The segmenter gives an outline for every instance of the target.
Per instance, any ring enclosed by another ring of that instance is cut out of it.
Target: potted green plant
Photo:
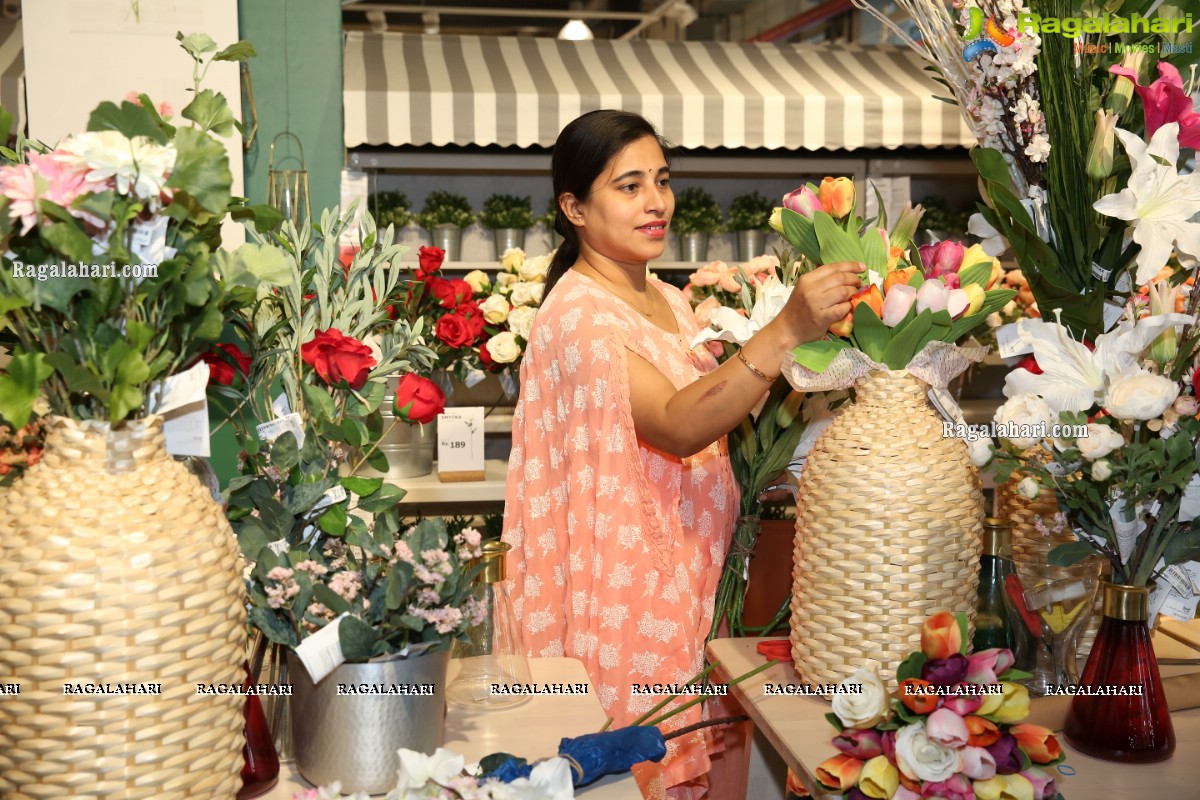
[[[757,191],[736,196],[731,202],[727,230],[736,233],[738,261],[744,262],[763,254],[766,234],[769,229],[769,221],[774,205],[771,201]]]
[[[481,224],[493,232],[493,243],[495,250],[495,257],[498,261],[505,251],[511,248],[523,249],[526,231],[534,224],[531,200],[528,196],[519,196],[496,193],[487,198],[479,217]]]
[[[679,192],[676,196],[675,209],[671,224],[679,238],[682,261],[707,261],[708,236],[721,230],[723,219],[720,207],[709,192],[701,187],[690,187]]]
[[[465,197],[445,190],[434,190],[427,195],[422,208],[416,219],[418,225],[429,232],[433,246],[440,248],[446,252],[446,260],[451,262],[460,260],[462,230],[470,225],[475,217],[469,203]]]
[[[412,221],[411,202],[405,193],[398,191],[383,191],[373,194],[369,199],[368,210],[371,212],[378,227],[385,228],[389,225],[393,225],[398,232]]]
[[[536,222],[540,222],[544,226],[548,233],[552,250],[557,248],[562,243],[563,239],[562,235],[558,233],[555,227],[555,223],[558,211],[558,206],[556,198],[552,196],[548,201],[546,211],[544,214],[536,218]]]

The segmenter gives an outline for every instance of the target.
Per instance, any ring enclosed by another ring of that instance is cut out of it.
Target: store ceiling
[[[648,24],[663,19],[655,32],[659,37],[678,38],[684,27],[694,27],[687,38],[714,38],[712,34],[728,16],[745,10],[754,0],[605,0],[528,0],[500,2],[481,0],[426,0],[422,2],[395,2],[391,0],[343,0],[343,27],[347,30],[366,30],[453,35],[532,36],[556,36],[570,17],[584,19],[597,39],[618,39],[645,30]]]

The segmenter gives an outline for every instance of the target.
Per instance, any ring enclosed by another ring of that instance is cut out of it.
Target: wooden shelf
[[[402,502],[408,504],[454,504],[488,502],[503,502],[507,483],[507,461],[498,459],[490,459],[485,462],[485,480],[479,481],[444,483],[438,479],[436,461],[432,474],[411,478],[387,478],[387,482],[405,489],[407,493]]]

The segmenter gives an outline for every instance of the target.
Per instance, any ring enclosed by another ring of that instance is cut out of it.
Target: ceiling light
[[[593,40],[594,36],[591,30],[583,20],[579,19],[570,19],[563,27],[557,35],[557,39],[568,40]]]

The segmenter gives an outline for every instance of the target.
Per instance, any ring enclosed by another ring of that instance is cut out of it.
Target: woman
[[[819,337],[848,312],[862,264],[827,265],[802,277],[783,312],[740,350],[739,357],[719,366],[705,348],[688,348],[698,327],[680,291],[647,277],[647,261],[661,257],[674,206],[665,144],[646,120],[632,113],[604,110],[584,114],[563,128],[552,154],[553,189],[559,204],[555,226],[565,240],[555,255],[521,368],[521,395],[515,411],[503,535],[512,546],[514,606],[532,656],[572,656],[583,660],[601,702],[617,728],[631,723],[662,698],[634,693],[634,684],[683,683],[700,671],[722,563],[738,511],[738,493],[727,455],[724,435],[748,414],[779,375],[781,362],[792,347]],[[701,797],[709,764],[703,731],[672,740],[662,765],[643,765],[634,771],[648,796]],[[668,729],[700,721],[696,710],[669,720]]]

